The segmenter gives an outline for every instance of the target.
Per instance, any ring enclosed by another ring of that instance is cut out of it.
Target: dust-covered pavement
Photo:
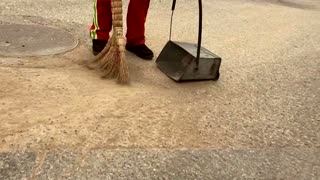
[[[20,23],[45,25],[69,31],[80,40],[80,45],[72,51],[60,55],[24,58],[0,57],[0,143],[0,179],[19,179],[23,178],[48,179],[63,179],[67,177],[73,179],[256,179],[318,179],[320,175],[319,93],[320,83],[320,3],[316,0],[294,0],[278,1],[210,0],[204,1],[203,46],[222,57],[221,76],[218,82],[175,83],[159,71],[154,62],[145,62],[128,53],[131,81],[131,86],[119,86],[112,80],[101,79],[97,71],[91,71],[83,65],[85,60],[92,59],[88,29],[92,20],[92,0],[86,0],[45,0],[0,0],[0,24]],[[147,42],[157,56],[168,39],[171,1],[152,0],[147,21]],[[196,42],[197,28],[197,1],[179,0],[177,4],[174,25],[173,38],[181,41]]]

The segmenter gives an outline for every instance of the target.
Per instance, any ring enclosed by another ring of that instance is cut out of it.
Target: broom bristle
[[[122,18],[122,0],[112,0],[112,15],[114,31],[110,40],[102,51],[102,52],[98,54],[96,58],[88,64],[88,68],[99,68],[103,73],[104,78],[110,77],[111,78],[117,78],[117,83],[129,83],[129,72],[125,56],[125,42],[123,37]]]
[[[125,61],[125,59],[124,52],[121,52],[119,58],[120,58],[119,61],[119,75],[117,79],[119,83],[128,83],[129,81],[129,75],[128,71],[129,73],[128,67]]]

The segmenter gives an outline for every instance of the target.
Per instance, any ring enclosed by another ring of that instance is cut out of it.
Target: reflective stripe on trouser
[[[112,26],[112,22],[111,5],[110,0],[94,0],[94,12],[93,23],[90,29],[90,35],[92,39],[99,39],[108,40],[109,38],[109,33],[111,30]]]
[[[98,20],[97,13],[97,0],[94,0],[94,11],[93,24],[90,30],[90,35],[92,39],[97,39],[97,35],[96,31],[99,30]]]
[[[150,0],[130,0],[128,9],[127,20],[127,31],[126,36],[128,44],[132,45],[136,45],[145,43],[145,24],[148,11],[150,2]],[[92,39],[98,39],[109,40],[109,34],[112,28],[111,0],[95,0],[94,7],[94,16],[93,23],[90,30],[90,34]]]

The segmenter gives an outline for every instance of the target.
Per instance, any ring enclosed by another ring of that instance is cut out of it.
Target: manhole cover
[[[75,48],[78,44],[78,41],[69,33],[65,31],[52,28],[44,26],[36,25],[26,25],[12,24],[10,25],[0,25],[0,55],[9,56],[34,56],[49,55],[61,53],[68,51]]]

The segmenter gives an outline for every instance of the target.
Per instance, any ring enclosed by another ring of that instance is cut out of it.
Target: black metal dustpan
[[[220,75],[219,71],[221,62],[221,58],[215,54],[206,49],[201,47],[202,29],[202,2],[203,1],[199,0],[199,25],[198,40],[198,44],[194,44],[190,43],[182,42],[171,41],[172,20],[173,14],[175,8],[176,0],[173,0],[171,21],[170,28],[170,36],[169,40],[161,52],[156,60],[157,65],[165,74],[171,78],[176,81],[184,81],[207,80],[218,80]]]

